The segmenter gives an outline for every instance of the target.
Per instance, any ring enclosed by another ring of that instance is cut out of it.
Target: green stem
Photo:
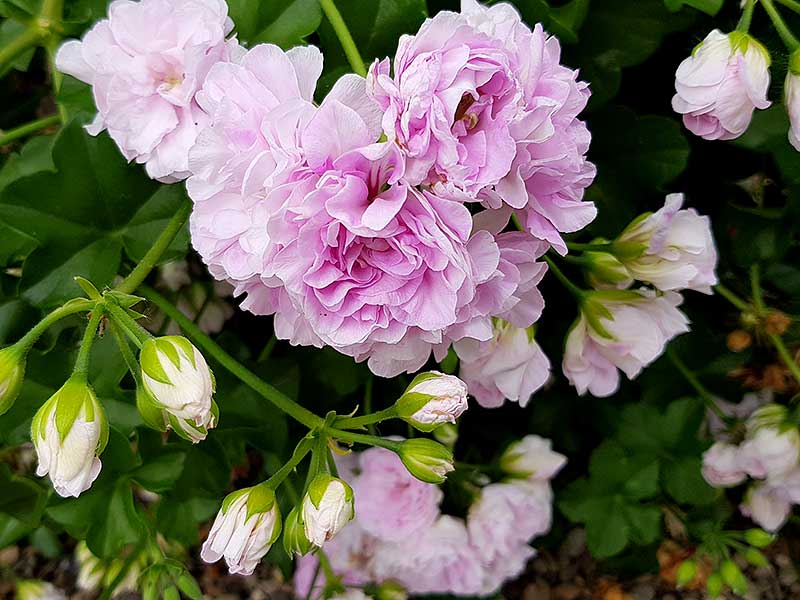
[[[800,3],[796,0],[777,0],[778,3],[800,14]]]
[[[105,302],[106,308],[113,318],[120,325],[122,329],[132,340],[139,347],[153,336],[133,319],[124,309],[112,301]]]
[[[567,242],[566,245],[569,250],[586,251],[605,251],[607,252],[611,250],[612,242],[594,243],[581,243]]]
[[[580,301],[585,296],[585,292],[566,277],[560,269],[551,258],[545,255],[543,258],[548,265],[550,269],[563,285]]]
[[[715,291],[727,300],[738,309],[743,312],[751,312],[752,308],[749,304],[738,296],[728,288],[720,283],[713,287]]]
[[[314,439],[305,436],[297,445],[290,460],[271,476],[265,483],[273,489],[276,489],[297,466],[314,446]]]
[[[348,28],[336,6],[333,0],[320,0],[320,5],[326,16],[333,28],[341,44],[345,54],[354,72],[364,78],[367,74],[367,70]]]
[[[768,336],[772,343],[775,347],[780,357],[799,384],[800,382],[800,367],[791,355],[780,336],[769,332]]]
[[[230,355],[162,296],[148,285],[141,285],[141,290],[148,300],[154,304],[177,323],[186,334],[190,338],[202,349],[226,369],[281,410],[310,429],[318,428],[325,423],[323,419],[295,402],[271,385],[265,382]]]
[[[133,293],[144,281],[181,230],[189,216],[192,206],[191,202],[187,199],[178,210],[155,242],[142,259],[120,285],[115,290],[129,294]]]
[[[676,368],[696,391],[704,401],[709,409],[713,411],[725,424],[731,421],[730,417],[717,405],[715,397],[711,393],[699,380],[696,375],[692,372],[672,348],[668,348],[667,353],[671,361]]]
[[[743,33],[747,33],[749,30],[755,6],[755,0],[747,0],[742,14],[738,24],[736,30]]]
[[[130,347],[120,324],[115,319],[109,319],[109,325],[125,362],[135,381],[138,387],[141,379],[138,362]]]
[[[367,415],[373,413],[373,395],[374,377],[372,373],[370,372],[365,385],[364,402],[364,410]],[[367,425],[370,434],[375,435],[376,433],[375,422],[373,421]]]
[[[61,115],[52,115],[31,122],[7,131],[0,133],[0,147],[20,138],[25,137],[40,130],[61,123]]]
[[[335,427],[342,429],[357,429],[369,426],[379,422],[397,417],[395,406],[394,405],[386,409],[357,417],[343,417],[335,422]],[[373,433],[371,429],[369,433]]]
[[[74,368],[74,374],[79,375],[86,376],[88,373],[90,353],[99,325],[104,313],[104,307],[98,303],[93,310],[82,340],[76,360]]]
[[[761,0],[762,5],[772,21],[774,26],[784,43],[790,51],[797,50],[800,46],[800,42],[793,34],[779,13],[772,0]]]
[[[380,447],[397,452],[401,443],[381,437],[340,430],[331,428],[326,428],[326,432],[333,437],[344,441]]]
[[[9,43],[0,49],[0,73],[3,73],[8,65],[18,56],[30,48],[37,45],[47,34],[36,25],[31,25],[23,31]]]
[[[95,303],[89,300],[83,299],[75,299],[70,301],[48,314],[18,341],[17,345],[27,352],[45,331],[59,320],[77,313],[90,311],[94,308]]]
[[[750,278],[752,298],[756,314],[759,317],[765,317],[767,310],[763,298],[760,282],[760,273],[759,264],[754,264],[750,270]]]

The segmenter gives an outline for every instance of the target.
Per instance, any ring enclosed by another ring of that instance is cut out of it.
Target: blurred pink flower
[[[724,442],[717,442],[703,454],[702,467],[703,478],[711,485],[715,487],[729,487],[737,485],[743,482],[748,477],[741,465],[740,450],[738,446]]]

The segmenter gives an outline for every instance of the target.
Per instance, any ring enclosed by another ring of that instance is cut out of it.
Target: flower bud
[[[608,252],[590,251],[583,254],[586,264],[588,281],[593,288],[600,289],[610,287],[623,289],[628,287],[633,283],[633,279],[627,269],[617,257]]]
[[[66,600],[67,597],[64,592],[53,585],[47,582],[36,580],[18,580],[16,586],[16,598],[19,600]]]
[[[724,583],[728,585],[736,594],[741,595],[745,594],[747,590],[747,582],[739,567],[731,560],[727,560],[722,563],[720,570],[720,574]]]
[[[719,597],[722,591],[723,584],[721,576],[717,573],[712,573],[707,579],[706,587],[708,594],[712,599]]]
[[[778,477],[787,473],[798,465],[800,457],[800,434],[796,427],[776,426],[759,427],[752,433],[748,437],[739,449],[739,462],[741,469],[752,477],[757,479]]]
[[[375,597],[376,600],[405,600],[408,598],[408,594],[405,588],[399,583],[395,581],[389,580],[381,583],[377,590]]]
[[[302,503],[302,518],[304,522],[304,531],[307,538],[313,545],[320,547],[335,536],[354,516],[354,498],[352,488],[345,482],[326,474],[320,474],[311,483]]]
[[[198,443],[206,438],[209,430],[216,425],[219,415],[219,410],[215,401],[211,400],[211,416],[206,426],[197,426],[193,420],[177,417],[160,407],[145,388],[141,385],[136,391],[136,404],[141,417],[147,426],[158,431],[164,432],[171,428],[180,437],[193,443]]]
[[[769,561],[762,552],[754,548],[748,548],[744,553],[745,559],[752,565],[758,568],[761,568],[769,566]]]
[[[512,443],[503,454],[500,460],[500,466],[502,470],[512,476],[537,480],[548,480],[552,478],[563,468],[567,460],[565,456],[553,451],[551,441],[535,435],[529,435]]]
[[[775,536],[759,528],[753,528],[745,531],[745,541],[752,546],[759,548],[764,548],[774,542]]]
[[[433,436],[436,440],[452,450],[456,445],[458,438],[458,428],[457,424],[445,423],[433,431]]]
[[[286,517],[283,530],[283,543],[285,551],[290,557],[294,555],[304,556],[311,550],[313,546],[306,536],[304,522],[302,516],[302,512],[296,505]]]
[[[38,456],[39,464],[36,472],[40,477],[48,474],[57,493],[64,497],[76,497],[89,488],[100,472],[101,462],[98,457],[104,448],[108,438],[108,426],[104,412],[94,392],[82,376],[73,376],[38,410],[32,421],[31,436]]]
[[[446,423],[454,424],[456,420],[467,408],[467,387],[465,383],[455,376],[433,371],[417,375],[396,403],[397,415],[420,431],[429,432]]]
[[[201,353],[186,338],[179,336],[166,336],[149,339],[143,344],[140,357],[143,385],[156,404],[176,418],[191,421],[198,427],[207,429],[213,426],[212,397],[214,390],[213,375]]]
[[[747,476],[741,465],[741,453],[738,446],[721,441],[714,443],[702,456],[702,475],[706,482],[715,487],[731,487],[742,483]]]
[[[224,556],[231,574],[250,575],[281,533],[281,517],[276,501],[273,489],[263,483],[256,486],[236,491],[226,497],[212,527],[208,537],[201,550],[201,559],[212,564]]]
[[[15,346],[11,346],[0,350],[0,416],[8,411],[13,405],[21,390],[24,377],[25,365],[24,352]]]
[[[446,474],[454,470],[452,452],[446,447],[432,440],[424,438],[414,438],[401,443],[397,452],[401,460],[410,473],[423,482],[435,484],[442,484],[446,479]]]
[[[685,560],[679,566],[676,573],[676,581],[678,588],[684,587],[693,581],[697,573],[697,563],[693,560]]]

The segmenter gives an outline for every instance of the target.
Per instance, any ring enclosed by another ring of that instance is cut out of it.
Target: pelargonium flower
[[[707,483],[715,487],[729,487],[741,484],[748,476],[741,466],[740,447],[726,442],[716,442],[703,454],[702,463],[702,474]]]
[[[603,397],[613,394],[619,386],[619,370],[623,371],[629,379],[635,378],[643,368],[662,354],[668,342],[674,337],[689,330],[687,317],[677,308],[683,300],[679,293],[673,292],[657,295],[647,290],[622,292],[592,292],[592,299],[586,302],[578,320],[568,334],[562,366],[564,374],[581,396],[588,390],[593,396]]]
[[[208,122],[208,118],[194,99],[209,70],[215,63],[236,57],[241,51],[236,40],[225,41],[233,27],[224,0],[115,0],[108,8],[108,18],[100,21],[80,40],[67,41],[58,51],[55,61],[58,69],[92,86],[98,115],[87,129],[94,136],[106,129],[127,159],[145,164],[148,175],[163,182],[173,182],[189,176],[188,153],[199,132]]]
[[[790,55],[789,66],[784,87],[785,101],[790,123],[788,134],[789,141],[796,150],[800,151],[800,50],[796,50]]]
[[[676,93],[672,100],[672,108],[683,117],[684,124],[692,133],[709,140],[727,140],[737,138],[745,132],[749,125],[755,108],[764,109],[771,105],[767,99],[770,77],[768,69],[770,60],[767,50],[752,37],[739,31],[725,35],[715,28],[678,67],[675,78]]]
[[[525,228],[566,254],[566,247],[559,233],[579,231],[596,217],[594,204],[582,201],[583,191],[594,179],[595,167],[585,159],[591,137],[584,123],[577,118],[589,99],[588,85],[577,81],[577,72],[560,65],[560,47],[557,39],[546,35],[539,24],[531,31],[512,6],[503,3],[487,8],[474,0],[463,0],[461,14],[443,11],[427,21],[415,36],[402,36],[394,62],[394,77],[389,76],[389,60],[373,63],[368,76],[368,89],[384,111],[383,128],[388,139],[398,144],[409,158],[408,175],[410,182],[434,184],[439,193],[465,200],[480,200],[493,209],[516,209]]]

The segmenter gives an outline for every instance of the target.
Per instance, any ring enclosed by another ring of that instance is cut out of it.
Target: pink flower
[[[585,303],[580,318],[568,334],[562,366],[564,374],[581,396],[588,391],[594,396],[603,397],[613,394],[619,386],[619,369],[623,371],[629,379],[635,378],[643,368],[662,354],[668,342],[675,336],[688,331],[688,318],[677,308],[683,300],[678,293],[672,292],[657,295],[646,290],[628,292],[630,298],[619,297],[620,292],[592,292],[591,299]]]
[[[767,531],[774,532],[780,529],[788,518],[791,511],[792,504],[780,487],[772,486],[768,483],[753,485],[748,491],[743,502],[740,506],[741,513],[753,519],[758,525]]]
[[[495,408],[501,406],[506,399],[526,406],[532,395],[546,383],[550,375],[550,362],[528,331],[500,321],[496,327],[493,338],[489,341],[463,340],[456,343],[454,347],[461,360],[459,374],[478,403],[487,408]]]
[[[785,82],[785,102],[790,122],[790,126],[788,134],[789,141],[796,150],[800,151],[800,51],[795,51],[790,59],[790,67]]]
[[[188,153],[200,130],[208,124],[208,118],[194,99],[212,65],[237,55],[241,51],[235,40],[225,41],[233,27],[224,0],[116,0],[109,5],[108,18],[99,22],[80,41],[70,40],[57,51],[56,62],[58,69],[92,86],[99,115],[87,129],[94,136],[106,128],[127,159],[145,164],[148,175],[165,182],[174,182],[189,175]]]
[[[766,109],[771,103],[766,98],[770,80],[768,68],[770,60],[766,49],[754,39],[746,34],[736,32],[726,35],[714,29],[698,47],[678,67],[675,80],[676,95],[672,99],[673,110],[683,115],[684,125],[695,134],[709,140],[727,140],[736,138],[743,134],[749,125],[755,108]]]
[[[747,475],[741,466],[740,453],[739,447],[725,442],[717,442],[703,454],[702,474],[704,479],[711,485],[715,487],[730,487],[740,484],[746,479]]]
[[[576,72],[560,65],[560,47],[556,38],[546,36],[539,24],[532,32],[508,3],[487,8],[473,0],[463,0],[461,14],[443,11],[427,21],[415,36],[402,36],[394,62],[394,77],[390,77],[389,59],[372,64],[368,78],[368,89],[384,111],[383,128],[388,139],[398,144],[408,158],[408,177],[411,184],[426,183],[435,185],[437,193],[465,200],[480,200],[493,209],[504,207],[516,209],[527,231],[567,253],[560,233],[579,231],[596,217],[594,204],[581,202],[584,189],[591,183],[596,170],[585,158],[591,137],[584,123],[576,118],[586,104],[589,95],[587,83],[578,82]]]
[[[757,479],[778,477],[787,473],[797,466],[800,458],[800,434],[796,428],[760,427],[750,434],[740,447],[740,455],[739,462],[743,470],[752,477]]]
[[[535,481],[548,481],[557,475],[567,462],[567,458],[563,455],[552,450],[552,441],[536,435],[528,435],[514,442],[507,448],[501,457],[500,464],[502,470],[512,476]]]
[[[683,194],[669,194],[663,207],[642,220],[637,220],[623,232],[615,242],[618,247],[641,247],[641,254],[629,259],[623,256],[622,261],[634,278],[651,284],[663,291],[690,289],[711,295],[711,287],[717,283],[716,271],[717,253],[708,216],[699,216],[695,209],[681,209]]]
[[[361,473],[352,482],[356,503],[356,513],[359,524],[367,533],[381,540],[396,541],[409,537],[433,524],[439,513],[439,504],[442,498],[442,492],[437,486],[422,482],[410,474],[395,453],[381,448],[372,448],[361,453],[360,458]]]

